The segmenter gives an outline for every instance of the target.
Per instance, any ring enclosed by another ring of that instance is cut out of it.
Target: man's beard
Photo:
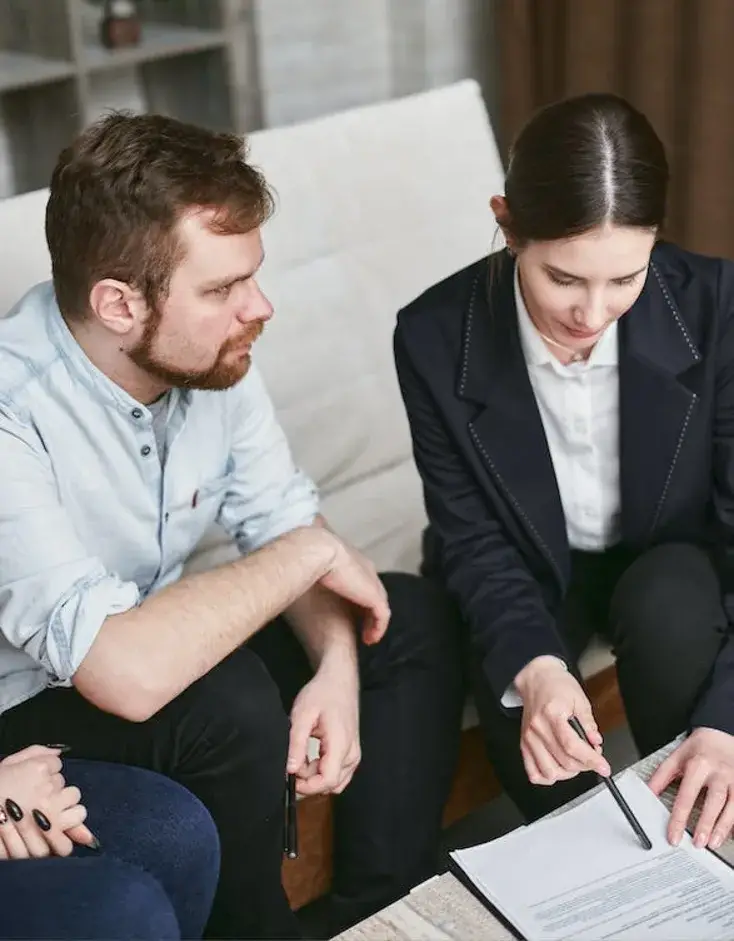
[[[254,343],[260,336],[264,328],[264,323],[260,321],[250,324],[240,337],[226,341],[221,348],[213,365],[205,370],[183,370],[161,360],[152,350],[157,337],[162,314],[154,310],[150,315],[145,325],[144,332],[139,342],[128,354],[133,362],[150,376],[172,387],[214,391],[220,391],[230,388],[245,377],[251,365],[251,358],[250,354],[233,358],[229,354],[233,351]]]

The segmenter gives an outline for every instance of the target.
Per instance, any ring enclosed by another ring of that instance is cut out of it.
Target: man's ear
[[[102,279],[94,284],[89,294],[89,305],[94,316],[110,331],[121,336],[131,333],[144,316],[146,306],[139,292],[126,283],[115,279]]]
[[[507,245],[511,252],[515,253],[517,247],[510,230],[511,226],[511,220],[509,210],[506,199],[503,195],[495,195],[491,197],[489,205],[495,217],[497,223],[501,229]]]

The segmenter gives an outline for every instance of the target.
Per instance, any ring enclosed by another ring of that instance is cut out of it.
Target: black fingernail
[[[10,817],[16,822],[22,821],[24,814],[20,807],[11,799],[7,799],[5,803],[5,807]]]
[[[71,747],[65,744],[48,744],[44,747],[61,751],[62,753],[66,753],[70,751]]]
[[[88,844],[89,848],[96,851],[101,851],[102,845],[98,838],[94,835],[92,842]]]
[[[51,830],[51,824],[47,817],[38,809],[33,809],[32,814],[34,820],[42,831],[47,832]]]

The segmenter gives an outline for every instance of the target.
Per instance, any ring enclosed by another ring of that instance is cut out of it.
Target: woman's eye
[[[548,271],[548,275],[551,281],[558,285],[568,287],[574,285],[576,282],[572,279],[567,279],[561,278],[553,273]]]

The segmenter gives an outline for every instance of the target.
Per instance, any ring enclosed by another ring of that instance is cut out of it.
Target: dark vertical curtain
[[[591,91],[613,91],[626,97],[648,116],[665,144],[671,168],[671,189],[666,236],[693,250],[734,258],[734,0],[496,0],[499,75],[500,141],[505,154],[521,125],[538,107],[566,96]]]

